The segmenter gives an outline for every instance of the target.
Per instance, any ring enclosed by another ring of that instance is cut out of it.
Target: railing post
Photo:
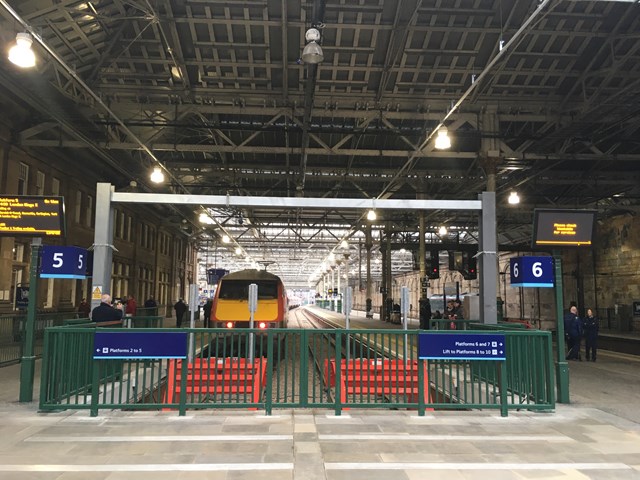
[[[179,401],[179,416],[186,416],[186,404],[187,384],[188,366],[189,364],[186,358],[182,359],[181,370],[180,392]]]
[[[265,415],[269,416],[272,414],[273,394],[273,389],[272,385],[273,381],[273,367],[275,362],[273,357],[274,351],[273,347],[274,337],[276,337],[271,329],[267,329],[267,378],[266,382]]]
[[[418,361],[418,416],[425,416],[425,380],[424,376],[425,360],[419,358]]]
[[[342,378],[341,362],[342,350],[341,343],[342,339],[342,335],[340,330],[336,330],[335,333],[336,337],[335,342],[335,371],[336,369],[335,378],[335,415],[340,417],[342,408],[341,402]]]
[[[92,360],[92,367],[93,365],[92,373],[91,396],[91,407],[90,416],[94,417],[98,416],[98,412],[100,377],[99,372],[102,361],[98,360]]]
[[[507,417],[508,415],[507,393],[506,380],[506,361],[502,360],[498,362],[498,371],[500,391],[500,409],[502,417]]]
[[[310,331],[306,329],[302,330],[300,350],[300,376],[299,374],[300,381],[300,407],[306,407],[308,403],[308,361],[310,337]]]

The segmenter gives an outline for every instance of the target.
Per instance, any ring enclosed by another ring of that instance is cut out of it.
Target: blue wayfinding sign
[[[506,360],[506,347],[504,334],[468,334],[456,333],[452,334],[434,333],[419,333],[418,355],[420,359],[439,360]]]
[[[43,246],[41,250],[41,257],[40,278],[47,278],[85,279],[87,277],[88,253],[86,249],[72,246]]]
[[[93,359],[149,359],[172,358],[187,358],[187,332],[96,332],[94,338]]]
[[[547,288],[554,287],[554,268],[553,257],[547,256],[523,256],[510,259],[510,283],[512,287],[543,287]]]

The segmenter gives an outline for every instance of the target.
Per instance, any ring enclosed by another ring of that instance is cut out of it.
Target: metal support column
[[[480,311],[480,319],[481,323],[490,324],[497,324],[497,277],[498,273],[497,256],[496,198],[495,197],[495,192],[483,192],[478,196],[482,203],[481,218],[479,228],[480,232],[479,259],[479,270],[481,275],[480,282],[480,300],[482,303],[482,307]]]
[[[111,293],[110,289],[112,262],[114,211],[111,205],[111,195],[114,189],[109,183],[98,183],[96,194],[96,217],[93,249],[94,253],[92,285],[91,289],[92,295],[91,305],[92,309],[100,304],[100,299],[92,297],[98,287],[101,293]]]
[[[33,390],[35,361],[34,350],[34,340],[38,295],[38,278],[41,243],[41,238],[37,237],[32,240],[29,282],[29,297],[26,322],[24,328],[23,353],[21,361],[19,402],[31,402],[33,398]]]
[[[365,242],[366,252],[366,318],[373,318],[372,293],[372,286],[371,263],[372,240],[371,231],[371,224],[369,223],[366,227],[366,237]]]
[[[556,328],[557,336],[556,340],[557,346],[556,358],[557,390],[558,403],[570,403],[569,386],[569,372],[565,352],[564,316],[563,293],[562,268],[561,255],[559,251],[553,251],[554,265],[554,273],[556,305],[556,316],[557,323]]]

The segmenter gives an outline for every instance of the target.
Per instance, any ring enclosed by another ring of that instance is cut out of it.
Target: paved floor
[[[496,412],[432,412],[421,418],[414,411],[352,410],[338,417],[325,410],[277,410],[270,418],[259,412],[242,410],[190,411],[186,417],[179,417],[176,412],[152,412],[100,411],[100,416],[92,419],[87,412],[37,413],[37,402],[18,404],[19,365],[0,369],[0,479],[23,480],[210,479],[214,480],[267,479],[331,480],[448,479],[640,479],[640,362],[639,358],[602,352],[597,363],[570,362],[572,405],[558,405],[556,413],[512,412],[504,419]],[[36,383],[33,397],[37,399],[38,387]]]

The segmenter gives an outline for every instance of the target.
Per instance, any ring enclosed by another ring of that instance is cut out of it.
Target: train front
[[[285,290],[281,278],[267,272],[255,270],[245,270],[226,275],[220,281],[214,300],[211,316],[211,326],[218,328],[226,328],[231,329],[248,328],[250,324],[249,298],[249,284],[256,284],[258,288],[258,296],[257,307],[254,317],[254,328],[262,329],[286,327],[287,303]]]

